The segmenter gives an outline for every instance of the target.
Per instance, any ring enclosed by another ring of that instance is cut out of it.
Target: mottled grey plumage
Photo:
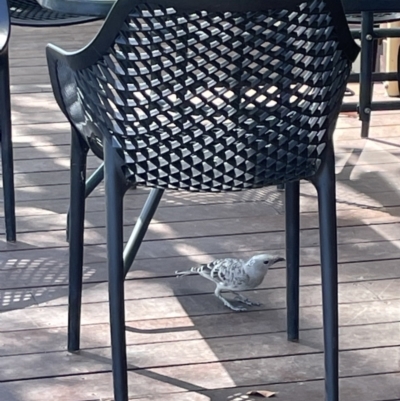
[[[248,305],[261,305],[257,302],[253,302],[242,295],[237,293],[237,291],[251,290],[259,286],[262,282],[270,266],[279,261],[285,260],[284,258],[267,254],[263,254],[254,256],[246,261],[242,259],[232,258],[218,259],[213,261],[208,264],[204,264],[197,267],[193,267],[187,271],[176,271],[177,277],[188,275],[197,274],[214,282],[217,286],[215,290],[215,294],[225,305],[233,310],[238,311],[246,310],[246,307],[236,306],[233,305],[221,295],[221,291],[231,291],[236,295],[236,299],[241,302]]]

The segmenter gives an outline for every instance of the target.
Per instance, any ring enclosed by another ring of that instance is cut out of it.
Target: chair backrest
[[[86,49],[64,58],[59,63],[59,75],[66,77],[66,70],[76,86],[76,101],[80,104],[86,119],[102,137],[111,138],[124,160],[126,176],[138,183],[156,187],[211,191],[237,190],[257,187],[310,177],[316,173],[323,159],[324,150],[333,133],[352,63],[359,50],[351,37],[340,0],[199,0],[190,2],[186,0],[158,0],[156,5],[129,0],[119,0],[112,10],[99,34]],[[72,110],[68,117],[75,123]]]
[[[7,50],[10,33],[10,23],[7,0],[0,0],[0,55]]]
[[[98,19],[97,17],[87,17],[63,13],[50,10],[43,7],[35,0],[9,0],[9,4],[11,23],[14,25],[43,27],[72,25],[92,21]]]

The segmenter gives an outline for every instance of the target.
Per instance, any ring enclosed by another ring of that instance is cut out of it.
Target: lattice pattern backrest
[[[194,190],[230,190],[263,186],[312,176],[317,171],[334,127],[350,70],[350,63],[340,48],[330,15],[323,1],[316,0],[311,4],[304,3],[295,10],[243,13],[209,13],[205,12],[179,13],[172,9],[145,5],[137,6],[126,19],[114,44],[95,66],[75,72],[79,98],[89,119],[97,125],[103,136],[112,135],[124,158],[127,176],[139,183],[153,186]]]

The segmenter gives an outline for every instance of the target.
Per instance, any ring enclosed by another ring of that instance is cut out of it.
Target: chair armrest
[[[10,26],[9,11],[8,4],[7,0],[0,0],[0,54],[1,54],[7,50],[10,33]]]
[[[60,48],[52,44],[48,44],[46,47],[46,54],[49,74],[54,96],[61,110],[68,119],[71,119],[68,112],[69,102],[73,101],[76,96],[76,92],[73,86],[76,86],[74,74],[74,68],[71,68],[69,55],[74,53],[67,52]],[[65,92],[67,85],[70,88]],[[81,54],[78,50],[77,54]],[[68,94],[67,98],[64,97]]]
[[[63,55],[64,51],[56,46],[49,43],[46,47],[46,54],[49,73],[51,83],[54,96],[60,108],[66,117],[68,117],[68,115],[64,102],[62,95],[62,91],[60,85],[57,68],[58,68],[58,63],[65,63],[65,59]]]
[[[96,129],[90,122],[85,120],[84,116],[84,112],[78,100],[77,87],[76,85],[74,69],[72,69],[68,63],[68,54],[61,49],[53,45],[49,44],[46,48],[46,53],[50,78],[54,96],[61,110],[70,122],[85,139],[95,155],[102,159],[104,158],[101,139],[101,135],[95,135]],[[71,106],[73,106],[74,111],[71,115]]]

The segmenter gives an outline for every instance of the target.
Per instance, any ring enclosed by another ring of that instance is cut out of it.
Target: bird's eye
[[[269,263],[269,261],[265,261],[262,263],[267,264]]]

